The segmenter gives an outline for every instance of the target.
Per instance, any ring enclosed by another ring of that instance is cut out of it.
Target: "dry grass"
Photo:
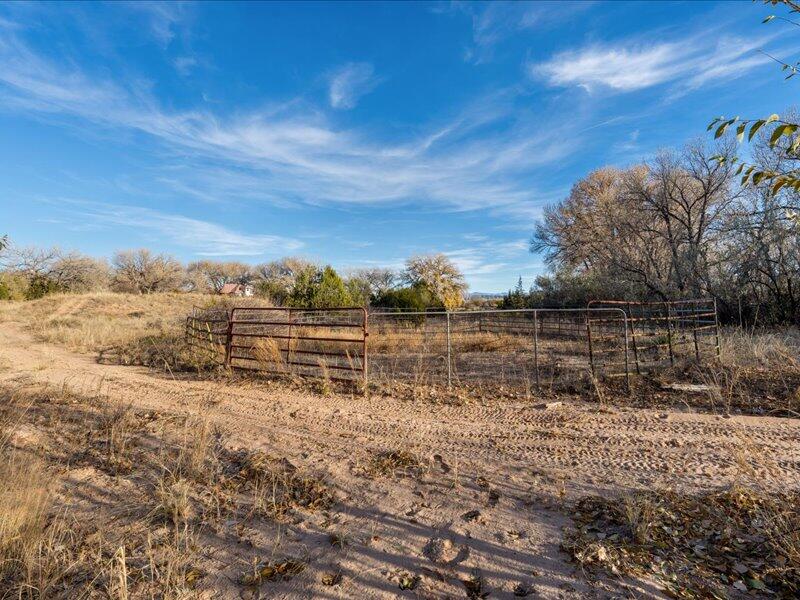
[[[69,572],[73,558],[67,539],[69,535],[63,515],[52,515],[52,477],[41,459],[13,447],[11,442],[14,428],[19,424],[24,411],[14,412],[15,399],[5,398],[4,409],[0,423],[0,590],[6,590],[20,599],[48,597],[52,590]]]
[[[135,426],[132,411],[130,406],[112,402],[101,403],[98,426],[97,430],[102,439],[105,458],[110,468],[117,472],[130,470],[132,466],[131,454],[132,436],[132,431]]]
[[[384,326],[370,333],[370,350],[377,354],[388,354],[437,351],[446,347],[446,335],[445,331],[427,332],[423,329],[408,329],[401,326],[395,329]],[[451,351],[460,353],[473,352],[512,352],[522,350],[531,350],[531,340],[529,336],[482,332],[453,332],[451,336]]]
[[[21,321],[39,340],[57,344],[74,351],[97,353],[100,361],[117,364],[149,366],[171,372],[184,370],[205,371],[219,367],[218,357],[188,346],[184,339],[184,321],[194,305],[205,306],[219,302],[219,296],[173,293],[140,295],[98,292],[85,294],[55,294],[32,302],[0,302],[0,320]]]
[[[722,363],[727,366],[733,366],[749,368],[783,368],[796,369],[800,368],[800,332],[793,327],[778,331],[750,331],[738,329],[723,330],[721,340]]]
[[[800,336],[796,330],[788,329],[781,332],[748,332],[736,329],[724,331],[721,337],[722,355],[720,360],[708,360],[689,369],[688,376],[707,387],[702,396],[690,395],[685,399],[694,404],[706,407],[712,411],[727,414],[738,413],[763,414],[800,417]]]
[[[275,519],[330,507],[335,496],[321,480],[281,459],[257,453],[236,453],[224,447],[222,434],[204,414],[161,416],[140,412],[96,394],[86,397],[66,389],[0,390],[0,598],[155,598],[182,599],[196,596],[195,590],[203,580],[201,541],[207,532],[260,515]],[[302,571],[303,560],[289,559],[261,563],[258,582],[287,579]],[[65,479],[74,468],[86,477],[73,492]],[[55,508],[71,504],[71,493],[84,499],[83,508]]]
[[[18,320],[29,326],[39,339],[58,344],[75,351],[96,352],[110,348],[123,346],[134,340],[182,331],[185,316],[190,312],[193,305],[205,305],[216,299],[212,296],[193,294],[161,294],[139,295],[99,292],[86,294],[61,294],[51,295],[35,301],[0,303],[0,317],[4,320]]]

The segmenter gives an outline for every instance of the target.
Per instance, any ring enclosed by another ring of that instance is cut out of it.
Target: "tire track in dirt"
[[[323,397],[266,384],[171,379],[141,368],[97,364],[90,356],[72,354],[54,345],[37,342],[15,322],[0,323],[0,355],[11,367],[0,375],[0,380],[68,386],[86,391],[101,390],[104,394],[143,409],[162,411],[205,410],[245,446],[262,439],[277,441],[289,451],[319,448],[342,459],[376,449],[410,449],[424,456],[441,455],[447,460],[502,477],[544,469],[564,474],[573,479],[634,486],[664,484],[687,488],[705,488],[731,481],[739,471],[739,460],[753,460],[767,483],[783,486],[800,484],[800,420],[768,417],[732,417],[635,409],[598,409],[596,405],[569,404],[552,411],[523,404],[489,400],[459,405],[436,405],[419,401],[403,401],[381,395],[368,398],[341,396]],[[78,309],[75,304],[62,314]]]

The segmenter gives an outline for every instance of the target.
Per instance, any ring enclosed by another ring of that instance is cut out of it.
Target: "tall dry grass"
[[[26,411],[16,406],[13,399],[5,399],[10,401],[0,415],[0,588],[19,599],[47,598],[55,585],[64,578],[69,571],[73,560],[67,540],[70,534],[62,516],[51,517],[52,507],[52,477],[43,461],[36,456],[18,449],[12,443],[14,433]]]
[[[185,318],[194,305],[206,305],[215,301],[217,297],[198,294],[181,294],[173,293],[142,295],[97,292],[84,294],[54,294],[35,301],[0,303],[0,320],[21,322],[41,340],[58,344],[72,350],[87,352],[98,351],[127,344],[142,338],[182,332]]]
[[[737,328],[723,329],[720,340],[722,365],[741,367],[782,368],[800,369],[800,332],[797,328],[792,327],[779,330],[756,331]]]

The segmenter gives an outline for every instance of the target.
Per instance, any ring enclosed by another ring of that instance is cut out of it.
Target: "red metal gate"
[[[314,309],[275,307],[270,308],[236,307],[225,311],[222,319],[218,310],[193,315],[187,323],[187,333],[195,344],[199,343],[207,348],[214,346],[220,354],[225,367],[238,369],[253,370],[271,374],[286,374],[321,377],[332,380],[352,382],[366,381],[368,375],[367,348],[368,325],[366,309],[360,308],[336,308]]]

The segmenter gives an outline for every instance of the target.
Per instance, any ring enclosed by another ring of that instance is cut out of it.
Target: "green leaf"
[[[735,173],[736,176],[740,175],[744,169],[745,165],[745,163],[741,163]]]
[[[737,141],[741,143],[743,140],[745,132],[746,124],[747,123],[740,123],[737,127],[737,131],[736,135]]]
[[[730,125],[734,123],[739,117],[732,119],[723,122],[717,129],[715,135],[715,139],[716,139],[722,136]]]
[[[711,121],[707,127],[707,131],[709,131],[718,123],[724,119],[724,117],[720,116]]]
[[[757,132],[767,121],[762,119],[757,121],[751,126],[750,131],[748,135],[748,141],[751,141],[754,136]]]
[[[782,136],[789,136],[796,132],[799,126],[792,124],[783,124],[776,127],[772,134],[770,138],[770,145],[774,146]]]
[[[762,171],[757,171],[759,172],[754,173],[752,177],[752,181],[753,185],[757,185],[766,177],[767,173]]]
[[[775,15],[769,15],[771,16],[767,16],[762,22],[763,23],[767,23],[775,18]]]

